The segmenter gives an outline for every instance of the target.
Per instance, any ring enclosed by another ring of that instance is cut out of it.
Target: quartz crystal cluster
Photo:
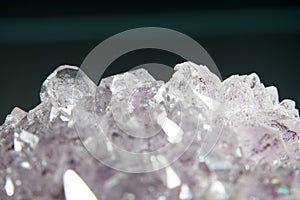
[[[231,199],[260,200],[278,199],[283,200],[300,200],[300,123],[298,111],[295,107],[295,102],[291,100],[279,101],[277,89],[273,86],[265,87],[256,74],[244,75],[234,75],[222,81],[205,66],[187,62],[175,66],[175,72],[169,82],[155,80],[144,68],[102,79],[98,87],[76,66],[59,66],[44,82],[40,92],[41,103],[28,112],[16,107],[6,119],[4,124],[0,127],[0,199],[30,200],[35,199],[60,199],[73,200],[77,199],[130,200],[192,200],[227,200]]]

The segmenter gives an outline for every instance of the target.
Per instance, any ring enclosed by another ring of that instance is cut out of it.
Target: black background
[[[115,1],[105,2],[85,2],[84,4],[72,1],[68,2],[42,2],[2,2],[0,6],[0,44],[1,76],[0,83],[1,87],[0,120],[4,120],[6,116],[16,105],[25,110],[29,110],[38,104],[40,87],[43,81],[58,65],[67,64],[80,65],[87,54],[98,44],[106,38],[121,31],[133,28],[148,26],[156,26],[170,28],[183,32],[198,41],[209,53],[214,60],[224,79],[232,74],[258,73],[265,85],[274,85],[279,88],[280,99],[290,98],[300,102],[300,95],[298,87],[300,44],[300,4],[295,1],[268,1],[211,1],[199,2],[184,1],[180,3],[173,1],[156,2],[152,1],[141,1],[119,2]],[[120,63],[108,73],[111,74],[127,70],[128,64]],[[143,56],[136,59],[143,60]]]

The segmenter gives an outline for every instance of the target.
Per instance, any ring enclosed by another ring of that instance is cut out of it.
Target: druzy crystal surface
[[[144,68],[102,79],[98,87],[76,66],[59,66],[44,82],[41,89],[41,103],[28,112],[16,107],[6,119],[4,124],[0,127],[0,199],[60,199],[73,200],[77,199],[132,200],[172,200],[176,199],[185,200],[227,200],[231,199],[260,200],[274,199],[287,200],[298,200],[300,196],[300,123],[298,111],[295,107],[295,102],[291,100],[279,101],[277,89],[273,86],[265,87],[256,74],[244,75],[234,75],[222,81],[205,66],[187,62],[175,66],[175,72],[168,82],[155,80]]]

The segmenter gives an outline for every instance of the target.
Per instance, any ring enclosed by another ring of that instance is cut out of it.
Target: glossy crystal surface
[[[97,86],[76,66],[60,66],[45,81],[41,89],[41,103],[28,113],[16,107],[7,117],[5,122],[0,128],[0,199],[64,199],[71,200],[80,199],[165,200],[169,199],[192,200],[227,200],[231,199],[260,200],[268,199],[295,200],[300,199],[300,138],[300,125],[299,114],[294,101],[290,100],[279,101],[277,89],[273,86],[265,87],[256,74],[244,75],[234,75],[222,81],[205,66],[187,62],[175,66],[175,72],[168,82],[156,80],[143,68],[106,78]],[[139,157],[130,156],[127,152],[144,156],[142,161]],[[123,173],[132,171],[140,173]]]

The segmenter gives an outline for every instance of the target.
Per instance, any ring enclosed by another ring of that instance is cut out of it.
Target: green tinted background
[[[87,54],[98,44],[106,38],[121,31],[137,27],[154,26],[170,28],[186,34],[198,41],[209,53],[216,63],[224,79],[232,74],[244,74],[254,72],[258,73],[265,85],[274,85],[278,87],[280,94],[280,99],[291,98],[300,103],[300,94],[298,88],[299,65],[298,60],[300,52],[300,8],[297,3],[286,1],[280,1],[260,3],[254,1],[250,4],[222,3],[215,6],[214,2],[200,4],[188,3],[175,5],[167,1],[156,6],[150,2],[143,4],[136,2],[133,7],[125,3],[120,4],[115,2],[104,4],[93,4],[83,6],[79,4],[59,4],[51,3],[13,6],[9,5],[7,9],[0,7],[0,53],[2,76],[0,80],[1,86],[0,116],[2,122],[13,107],[18,106],[26,110],[33,108],[39,101],[39,90],[43,81],[58,65],[65,64],[80,65]],[[117,62],[106,75],[112,74],[128,70],[134,64],[133,59],[139,60],[139,62],[148,61],[152,56],[154,60],[159,54],[147,54],[142,56],[138,53],[136,59],[132,55],[125,63]],[[162,62],[173,64],[177,62],[176,58],[159,55]]]

